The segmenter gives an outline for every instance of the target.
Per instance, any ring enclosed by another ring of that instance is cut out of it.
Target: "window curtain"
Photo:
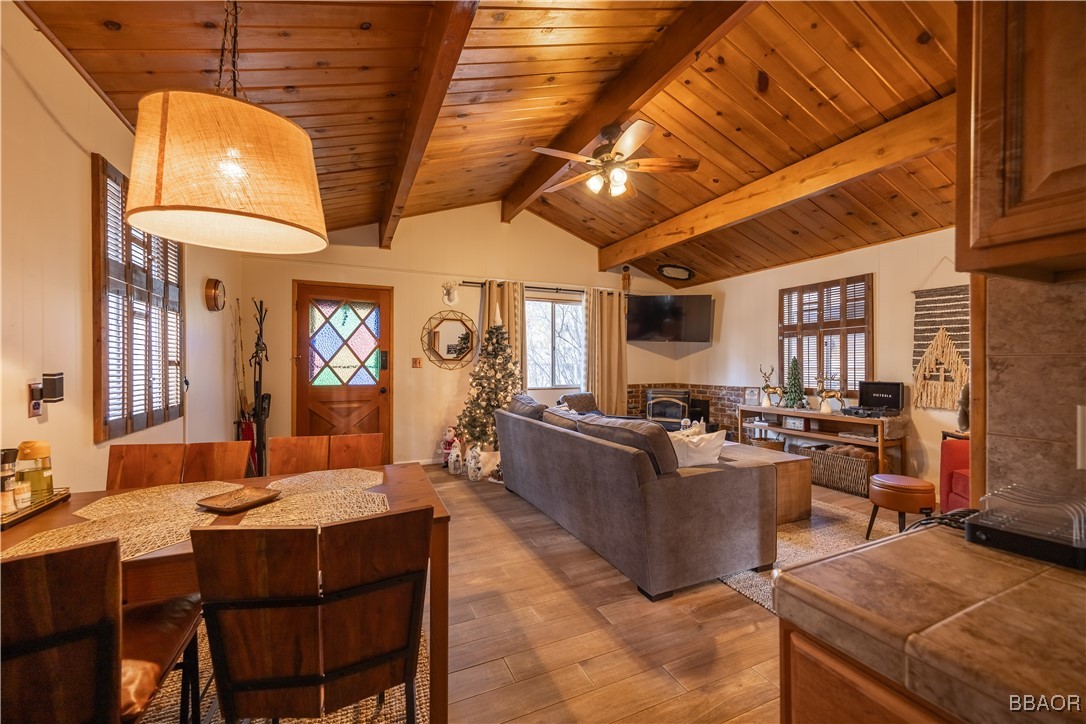
[[[480,328],[484,337],[487,329],[498,324],[504,324],[510,340],[511,349],[520,369],[520,390],[526,388],[527,370],[526,337],[524,333],[524,284],[519,282],[491,280],[487,280],[482,288],[482,321]]]
[[[626,296],[624,292],[594,288],[585,291],[585,300],[587,355],[586,390],[592,392],[601,411],[609,415],[625,415],[627,411],[626,306]]]

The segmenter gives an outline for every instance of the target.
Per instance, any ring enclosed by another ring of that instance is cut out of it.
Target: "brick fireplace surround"
[[[708,422],[718,423],[721,430],[730,430],[735,435],[737,431],[736,405],[742,404],[744,388],[735,386],[701,385],[667,382],[669,383],[635,384],[628,385],[627,414],[644,416],[645,410],[646,392],[650,389],[658,388],[677,389],[689,389],[693,399],[708,399],[710,403],[710,413]]]

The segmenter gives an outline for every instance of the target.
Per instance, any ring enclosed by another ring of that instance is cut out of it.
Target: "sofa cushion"
[[[540,403],[530,396],[522,393],[513,396],[505,409],[511,413],[521,416],[528,417],[538,420],[542,420],[544,410],[547,408],[546,403]]]
[[[560,408],[552,407],[545,410],[542,415],[542,421],[546,423],[572,431],[577,431],[577,421],[581,415]]]
[[[969,499],[970,491],[970,473],[969,469],[960,469],[953,471],[951,479],[951,492],[956,494],[967,500]]]
[[[665,475],[673,472],[679,467],[674,447],[664,428],[657,423],[639,419],[612,418],[596,415],[586,415],[577,420],[577,431],[583,434],[641,450],[647,453],[657,474]]]

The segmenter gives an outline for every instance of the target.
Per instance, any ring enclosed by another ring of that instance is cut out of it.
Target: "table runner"
[[[121,560],[126,560],[188,540],[190,527],[210,524],[217,516],[211,513],[183,509],[179,507],[170,507],[159,511],[143,510],[136,513],[123,512],[52,530],[40,532],[4,551],[0,557],[5,558],[13,556],[46,551],[68,546],[116,538],[120,540]]]
[[[216,514],[199,510],[195,504],[199,499],[241,488],[241,484],[219,481],[165,485],[133,490],[102,498],[74,512],[88,521],[36,534],[3,552],[2,558],[46,551],[68,546],[115,538],[120,540],[121,560],[127,560],[188,540],[190,527],[209,525],[216,519]],[[318,525],[387,512],[389,508],[385,494],[364,492],[369,488],[384,484],[383,472],[358,469],[317,471],[284,478],[267,486],[281,491],[281,499],[246,512],[241,525]]]

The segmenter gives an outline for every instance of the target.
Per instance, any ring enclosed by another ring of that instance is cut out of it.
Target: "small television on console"
[[[680,295],[634,296],[628,297],[627,322],[627,341],[699,342],[712,342],[712,295]]]

